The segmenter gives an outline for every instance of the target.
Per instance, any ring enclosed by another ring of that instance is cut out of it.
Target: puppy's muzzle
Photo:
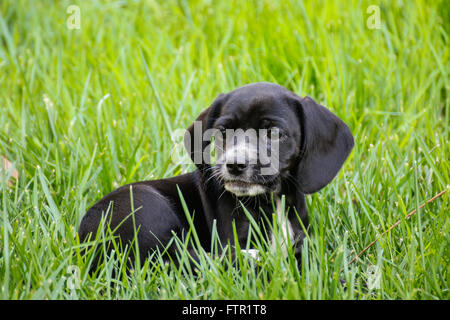
[[[255,196],[267,192],[267,188],[256,179],[258,174],[257,165],[258,167],[258,151],[257,146],[251,144],[244,140],[241,140],[244,142],[234,144],[228,147],[221,157],[218,165],[220,174],[224,182],[224,186],[226,190],[233,193],[238,196]]]

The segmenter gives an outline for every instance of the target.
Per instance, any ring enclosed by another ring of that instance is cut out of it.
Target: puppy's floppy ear
[[[196,166],[200,169],[207,165],[203,156],[203,152],[208,145],[210,144],[210,140],[203,141],[203,135],[206,130],[210,129],[219,115],[226,96],[225,94],[220,94],[211,105],[211,106],[204,110],[200,114],[197,118],[186,130],[184,138],[184,144],[186,149],[190,155]],[[209,154],[205,156],[209,156]]]
[[[297,96],[296,103],[299,109],[300,122],[302,133],[302,143],[300,157],[297,170],[297,180],[300,186],[301,191],[307,194],[313,193],[319,190],[328,184],[335,176],[352,150],[354,143],[353,137],[347,125],[340,119],[326,108],[320,105],[309,97],[301,98]]]

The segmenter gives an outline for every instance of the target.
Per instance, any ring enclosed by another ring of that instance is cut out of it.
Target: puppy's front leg
[[[259,250],[255,249],[250,249],[246,250],[241,250],[241,252],[245,255],[254,259],[259,262],[261,258],[259,252]]]

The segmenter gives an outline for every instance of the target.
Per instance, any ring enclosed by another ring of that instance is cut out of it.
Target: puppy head
[[[347,126],[338,118],[324,107],[319,105],[309,97],[301,98],[279,85],[268,83],[254,83],[237,89],[227,94],[220,95],[209,108],[203,111],[197,119],[187,130],[185,145],[192,158],[199,169],[213,174],[226,190],[238,196],[253,196],[269,192],[280,193],[285,183],[293,183],[303,193],[312,193],[318,191],[332,180],[344,162],[353,147],[353,138]],[[210,166],[209,156],[210,140],[214,136],[217,164]]]

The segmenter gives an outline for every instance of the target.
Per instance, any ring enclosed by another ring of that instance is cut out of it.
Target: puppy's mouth
[[[266,187],[260,184],[252,183],[240,180],[229,180],[224,183],[224,188],[228,191],[236,195],[237,196],[254,196],[265,193],[268,191]]]

